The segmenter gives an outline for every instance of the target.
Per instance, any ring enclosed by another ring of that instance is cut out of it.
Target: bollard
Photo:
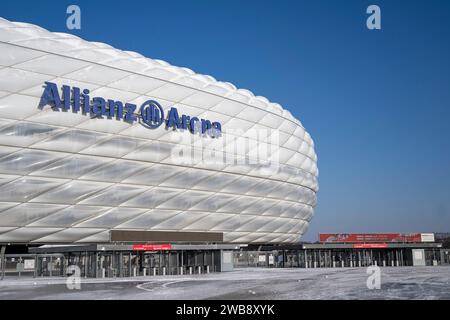
[[[189,274],[192,275],[192,267],[189,267]]]
[[[386,267],[386,262],[387,261],[383,260],[383,267]]]
[[[163,267],[163,276],[167,275],[166,274],[166,267]]]
[[[183,275],[184,269],[183,271],[183,267],[180,267],[180,273],[178,274]]]
[[[137,271],[136,267],[133,267],[133,277],[136,277],[137,275]]]
[[[210,265],[206,266],[206,273],[209,274],[210,273],[209,266]]]
[[[151,268],[153,269],[153,276],[156,276],[156,267]]]
[[[143,275],[145,278],[146,274],[146,270],[147,272],[146,268],[143,268]]]
[[[198,274],[201,274],[201,268],[202,267],[198,266]]]
[[[336,266],[336,261],[333,261],[333,268],[337,267]]]

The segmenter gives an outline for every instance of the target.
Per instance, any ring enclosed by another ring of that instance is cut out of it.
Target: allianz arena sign
[[[90,115],[95,118],[102,118],[122,120],[131,124],[139,120],[145,127],[153,129],[157,128],[165,122],[167,129],[172,128],[177,129],[188,130],[193,134],[197,133],[214,138],[221,137],[221,122],[212,122],[209,120],[182,114],[181,118],[176,107],[171,107],[169,111],[166,119],[164,119],[164,111],[160,104],[154,100],[148,100],[141,104],[138,115],[136,113],[137,105],[130,103],[124,103],[118,100],[106,99],[102,97],[96,97],[90,98],[90,90],[86,89],[81,90],[79,87],[71,87],[67,85],[62,85],[62,97],[60,96],[57,85],[51,82],[45,82],[45,87],[41,97],[40,108],[42,108],[46,105],[52,106],[53,110],[57,111],[61,110],[66,112],[70,110],[74,113],[81,112],[86,115]]]

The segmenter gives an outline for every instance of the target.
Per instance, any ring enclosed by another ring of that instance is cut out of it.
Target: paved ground
[[[391,268],[381,268],[381,289],[368,290],[366,283],[368,276],[365,268],[321,269],[266,269],[258,268],[238,269],[232,272],[189,276],[165,276],[118,279],[81,279],[81,290],[69,290],[66,285],[66,279],[38,279],[26,278],[16,279],[6,278],[0,282],[0,299],[148,299],[409,299],[450,299],[450,267],[413,267]]]

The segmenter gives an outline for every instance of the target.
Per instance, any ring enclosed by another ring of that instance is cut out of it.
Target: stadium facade
[[[239,243],[297,243],[312,219],[316,200],[318,168],[313,141],[300,122],[278,104],[227,83],[162,61],[146,58],[136,52],[122,51],[103,43],[85,41],[73,35],[50,32],[34,25],[0,20],[0,243],[49,244],[76,244],[166,242]]]
[[[111,230],[172,232],[176,237],[176,232],[211,233],[224,243],[293,243],[298,241],[307,228],[316,204],[317,178],[318,173],[313,141],[300,122],[278,104],[208,76],[197,74],[188,69],[172,66],[163,61],[145,58],[138,53],[118,50],[106,44],[85,41],[73,35],[50,32],[34,25],[0,20],[0,200],[0,243],[102,243],[111,241]]]

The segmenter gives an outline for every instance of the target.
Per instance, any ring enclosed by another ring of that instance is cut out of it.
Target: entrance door
[[[150,275],[150,276],[163,274],[162,264],[161,261],[161,257],[159,253],[154,251],[148,251],[143,254],[143,262],[142,260],[143,269],[145,269],[145,275]]]
[[[119,275],[120,268],[119,270],[120,262],[120,257],[119,253],[106,252],[102,252],[98,254],[97,269],[98,277],[102,278],[103,277],[111,278],[120,276]]]

